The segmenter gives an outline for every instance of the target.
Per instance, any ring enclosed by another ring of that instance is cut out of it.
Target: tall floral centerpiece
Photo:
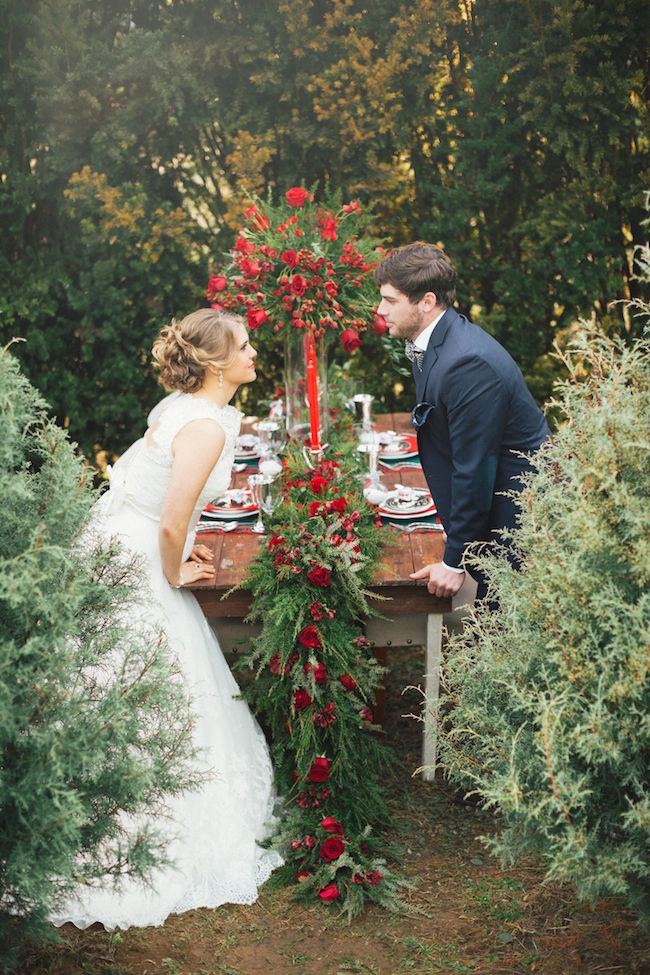
[[[333,343],[339,343],[345,352],[352,352],[362,344],[362,333],[370,329],[381,335],[385,327],[375,313],[376,291],[371,274],[381,250],[362,234],[367,220],[358,201],[343,204],[337,199],[316,203],[313,193],[302,187],[291,187],[278,203],[254,199],[245,214],[246,220],[221,268],[209,278],[207,297],[214,307],[228,308],[244,315],[251,330],[276,337],[284,352],[285,403],[289,432],[301,436],[310,432],[313,446],[315,416],[320,422],[319,438],[325,437],[328,419],[327,384],[327,353]],[[312,358],[319,381],[312,384],[312,396],[316,389],[319,403],[312,405],[310,430],[308,365]]]

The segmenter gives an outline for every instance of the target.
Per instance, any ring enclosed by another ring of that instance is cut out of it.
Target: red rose
[[[388,326],[384,317],[379,315],[375,313],[373,318],[372,327],[373,331],[377,334],[381,336],[385,334],[388,330]]]
[[[268,550],[271,551],[275,548],[284,544],[285,540],[283,536],[279,536],[274,534],[269,538],[268,545]]]
[[[325,818],[321,821],[321,827],[328,832],[331,832],[340,835],[344,835],[344,829],[341,823],[340,823],[330,816]]]
[[[341,839],[334,837],[330,837],[323,842],[321,849],[321,858],[330,862],[339,858],[343,853],[345,849],[344,843]]]
[[[324,567],[315,567],[307,573],[307,578],[313,585],[323,587],[329,587],[331,584],[331,571]]]
[[[363,344],[357,332],[352,329],[347,329],[342,332],[340,337],[343,347],[346,352],[353,352]]]
[[[291,187],[285,194],[286,199],[290,206],[295,207],[302,207],[310,198],[310,194],[306,189],[299,187]]]
[[[240,236],[235,240],[234,250],[242,253],[247,254],[253,253],[255,249],[255,245],[251,242],[249,242],[244,236]]]
[[[337,239],[337,231],[338,223],[333,217],[329,216],[324,219],[321,230],[321,236],[323,240],[334,241]]]
[[[247,257],[240,261],[240,269],[246,278],[253,278],[259,275],[261,268],[258,262],[249,260]]]
[[[377,885],[381,882],[382,878],[382,873],[378,870],[373,871],[365,871],[365,878],[368,883],[372,885]]]
[[[263,309],[249,309],[247,313],[247,320],[249,328],[255,330],[269,318]]]
[[[293,275],[290,281],[290,289],[294,295],[300,297],[305,294],[307,287],[307,280],[302,275],[299,274]]]
[[[362,720],[368,722],[372,722],[374,717],[372,711],[369,707],[365,706],[360,709],[359,715]]]
[[[317,841],[315,836],[306,835],[304,838],[304,844],[307,849],[313,849],[317,845]]]
[[[356,874],[351,877],[351,883],[359,885],[364,883],[364,877],[358,874]]]
[[[313,601],[310,606],[309,609],[313,619],[317,621],[322,620],[324,613],[323,614],[324,608],[320,601]]]
[[[296,882],[300,883],[309,878],[311,874],[307,871],[303,871],[296,872],[295,878]]]
[[[306,709],[313,703],[311,697],[306,690],[299,688],[294,692],[293,705],[296,712],[300,712]]]
[[[336,884],[330,883],[318,893],[318,897],[323,901],[327,903],[332,902],[339,897],[339,889]]]
[[[330,511],[334,511],[338,513],[343,513],[346,507],[347,503],[346,499],[343,497],[339,497],[328,503]]]
[[[328,781],[330,776],[331,764],[329,760],[326,757],[318,756],[314,760],[307,776],[310,781],[319,783]]]
[[[310,481],[309,484],[311,490],[315,493],[321,495],[325,489],[327,489],[329,483],[326,478],[319,475],[315,475]]]
[[[322,502],[315,501],[310,503],[309,508],[309,516],[312,517],[317,516],[319,513],[321,508]]]
[[[301,645],[309,649],[320,648],[322,644],[315,627],[312,625],[307,625],[298,635],[298,640]]]
[[[314,679],[317,684],[325,684],[327,681],[327,670],[326,665],[320,662],[316,662],[313,666]],[[312,669],[312,664],[308,662],[304,664],[304,671],[307,676]]]
[[[207,288],[206,296],[210,301],[216,293],[226,290],[228,283],[227,278],[221,275],[213,275],[209,277]]]
[[[297,839],[295,839],[291,841],[291,850],[295,852],[302,848],[302,841]]]
[[[339,681],[343,686],[346,691],[352,691],[357,687],[357,683],[348,673],[344,673],[344,674],[340,676]]]
[[[288,249],[281,254],[281,261],[285,264],[292,269],[298,265],[299,261],[298,254],[294,250]]]

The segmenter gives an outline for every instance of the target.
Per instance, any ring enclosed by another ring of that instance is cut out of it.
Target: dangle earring
[[[223,370],[219,369],[217,374],[218,382],[218,386],[221,388],[223,385]]]

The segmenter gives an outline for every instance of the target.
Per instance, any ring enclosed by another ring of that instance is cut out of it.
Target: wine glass
[[[270,515],[278,503],[278,482],[276,476],[269,474],[252,474],[248,479],[254,501],[258,508],[258,517],[251,531],[262,534],[266,531],[262,516],[263,512]]]
[[[351,399],[352,408],[356,419],[361,421],[361,425],[364,430],[371,430],[372,423],[371,416],[372,404],[374,400],[374,395],[363,393],[357,393]]]

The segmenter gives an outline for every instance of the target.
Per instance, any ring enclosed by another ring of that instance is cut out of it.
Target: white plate
[[[243,463],[247,462],[256,461],[260,459],[261,455],[259,452],[255,452],[251,453],[235,453],[234,458],[235,463]]]
[[[418,456],[418,452],[416,443],[412,437],[408,436],[404,436],[399,439],[400,447],[397,449],[388,445],[379,452],[379,460],[396,460],[412,458]]]
[[[241,503],[233,503],[233,494],[236,496],[242,493],[238,490],[234,491],[227,491],[219,498],[205,507],[202,513],[202,518],[219,520],[224,519],[240,518],[252,515],[257,514],[258,508],[252,500],[250,492],[246,491],[246,499]]]
[[[396,518],[403,518],[424,517],[436,513],[437,509],[428,491],[421,490],[414,492],[416,496],[412,502],[398,503],[398,496],[397,492],[391,492],[379,508],[379,513],[385,517]]]
[[[412,511],[408,513],[404,513],[400,514],[380,508],[379,507],[378,512],[381,517],[393,520],[404,520],[411,521],[423,518],[427,518],[437,513],[437,509],[434,504],[431,508],[424,511]]]

